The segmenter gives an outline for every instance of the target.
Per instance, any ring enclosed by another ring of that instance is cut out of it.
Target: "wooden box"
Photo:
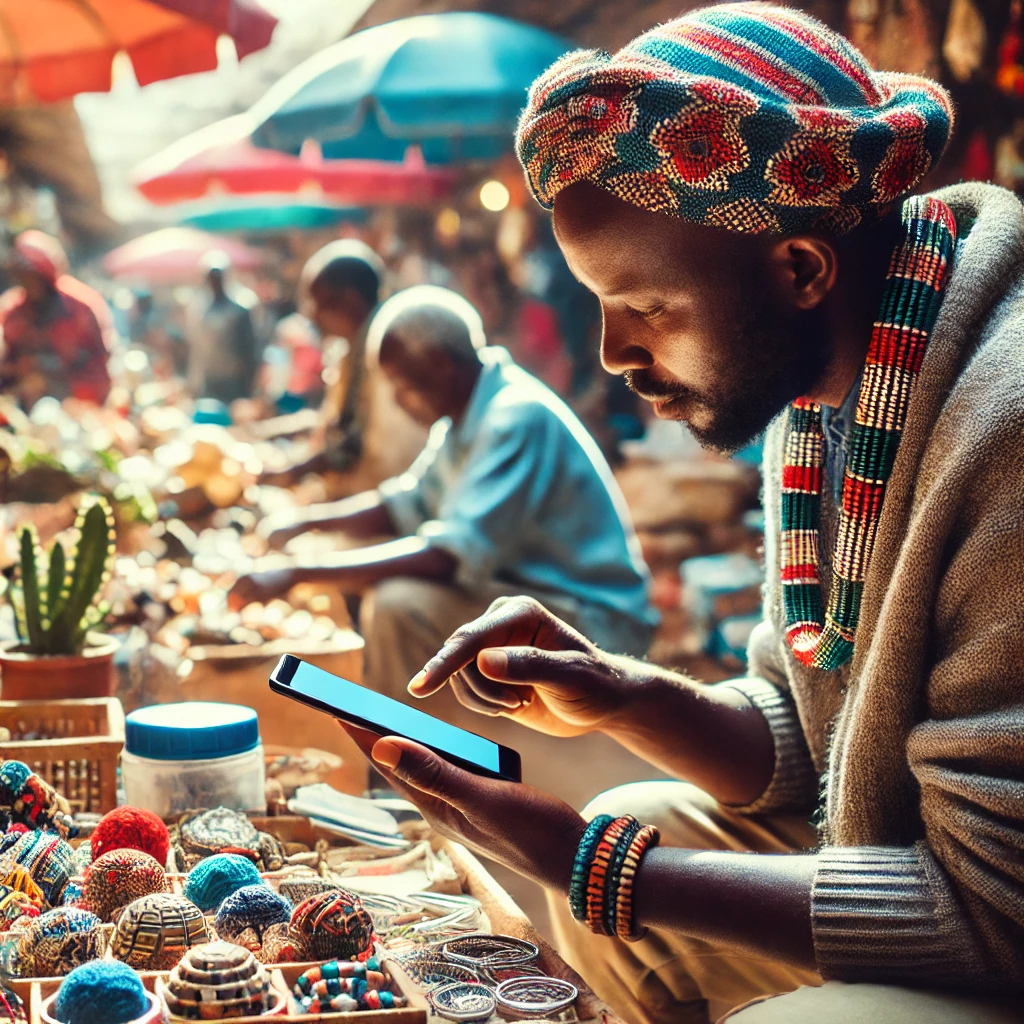
[[[230,1018],[238,1024],[305,1024],[309,1022],[332,1022],[336,1024],[426,1024],[428,1004],[397,962],[385,957],[382,961],[382,968],[391,980],[391,991],[405,995],[408,1001],[408,1006],[387,1010],[363,1010],[350,1013],[308,1014],[286,1014],[282,1016]],[[27,1001],[30,1024],[41,1024],[40,1009],[43,1001],[56,991],[62,979],[49,978],[32,981],[27,992],[23,989],[18,992]],[[291,990],[297,979],[312,964],[286,964],[272,967],[272,973],[277,975],[279,985]],[[156,979],[167,977],[167,972],[139,972],[144,985],[148,991],[156,991]]]
[[[102,814],[116,807],[117,768],[125,737],[124,715],[120,701],[115,698],[96,698],[35,701],[0,701],[0,725],[10,730],[12,740],[0,743],[0,758],[23,761],[67,798],[74,813],[84,812]],[[28,740],[19,738],[32,733],[40,734],[46,738]]]

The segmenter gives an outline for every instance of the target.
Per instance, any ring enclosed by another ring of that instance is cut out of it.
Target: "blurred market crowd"
[[[640,29],[693,5],[681,2],[478,3],[476,12],[399,0],[343,4],[283,1],[250,11],[231,47],[220,25],[180,25],[192,47],[184,66],[151,66],[130,46],[115,60],[113,80],[51,81],[42,70],[14,77],[0,96],[0,330],[0,556],[7,571],[15,563],[15,527],[32,520],[45,540],[71,525],[78,496],[96,490],[112,496],[118,523],[119,556],[109,597],[109,626],[125,640],[118,656],[126,706],[160,701],[194,679],[215,648],[248,654],[269,644],[343,646],[359,608],[314,586],[232,607],[226,593],[262,558],[319,557],[348,543],[324,530],[302,533],[277,554],[259,524],[269,517],[366,492],[405,472],[427,441],[427,430],[396,402],[393,383],[364,357],[363,324],[325,331],[311,309],[309,262],[331,242],[359,243],[379,258],[379,290],[367,300],[364,322],[385,298],[419,285],[440,286],[465,298],[478,313],[487,339],[564,400],[594,438],[622,490],[652,577],[650,600],[661,617],[649,657],[718,679],[742,667],[746,640],[760,610],[758,451],[755,446],[729,459],[708,455],[675,425],[651,421],[621,379],[604,375],[599,364],[600,312],[558,253],[548,215],[528,197],[511,145],[516,113],[536,72],[575,44],[615,47]],[[1024,192],[1024,57],[1020,0],[820,0],[803,6],[850,35],[880,66],[940,76],[958,99],[959,122],[944,180],[981,177]],[[373,76],[357,62],[368,49],[382,58]],[[4,609],[0,639],[13,637],[14,622]],[[422,18],[442,20],[438,32],[422,32]]]

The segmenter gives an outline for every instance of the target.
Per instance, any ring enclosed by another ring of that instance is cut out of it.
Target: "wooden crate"
[[[87,812],[102,815],[116,806],[117,768],[125,737],[124,714],[120,701],[114,698],[34,701],[0,701],[0,725],[9,729],[13,738],[0,744],[0,758],[23,761],[67,798],[74,813]],[[45,739],[27,740],[17,738],[32,733],[41,733]]]
[[[312,1022],[331,1022],[335,1024],[427,1024],[428,1003],[398,963],[386,956],[382,960],[382,968],[391,980],[390,988],[394,993],[404,995],[408,1001],[407,1006],[390,1010],[365,1010],[348,1013],[312,1014],[288,1014],[271,1018],[261,1017],[231,1018],[237,1024],[257,1024],[270,1020],[277,1024],[308,1024]],[[62,981],[59,977],[33,980],[24,987],[19,987],[18,992],[28,1004],[30,1024],[40,1024],[40,1008],[44,1000],[56,991]],[[272,973],[278,975],[279,987],[283,986],[290,992],[300,974],[316,964],[271,965]],[[169,972],[138,972],[147,991],[156,991],[156,979],[167,977]]]

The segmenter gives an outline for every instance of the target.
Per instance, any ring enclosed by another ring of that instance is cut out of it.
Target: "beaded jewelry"
[[[586,905],[590,863],[597,845],[605,830],[614,820],[611,815],[599,815],[590,821],[579,842],[574,860],[569,892],[570,908],[574,919],[582,923],[586,921]]]
[[[657,845],[660,835],[655,826],[647,825],[638,830],[628,848],[619,876],[618,892],[616,898],[616,933],[618,937],[627,941],[638,941],[647,929],[636,930],[633,920],[633,906],[632,901],[634,876],[640,860],[647,850]]]
[[[434,1010],[437,1015],[453,1021],[466,1021],[485,1020],[494,1013],[497,1003],[495,995],[482,985],[457,982],[434,990],[428,997]]]
[[[507,980],[499,984],[495,992],[496,1001],[502,1009],[532,1016],[540,1014],[555,1014],[571,1006],[578,997],[578,988],[563,979],[548,977],[539,978],[527,977]]]
[[[628,851],[641,826],[637,819],[632,818],[626,823],[610,857],[607,879],[610,884],[614,879],[615,887],[607,883],[603,904],[604,924],[607,935],[617,935],[617,894],[621,872]]]
[[[457,982],[479,984],[483,980],[478,972],[466,966],[440,957],[436,951],[425,949],[416,949],[397,957],[402,967],[416,983],[425,986],[432,986]]]
[[[657,844],[660,832],[653,826],[643,826],[631,815],[613,819],[605,815],[594,820],[581,838],[576,854],[569,897],[574,918],[586,924],[595,933],[635,941],[645,932],[635,929],[633,919],[633,881],[641,859],[648,849]],[[581,899],[580,882],[585,871],[587,880],[585,899]]]
[[[321,1013],[333,1011],[353,1011],[359,1009],[390,1009],[406,1005],[403,997],[397,997],[386,988],[387,980],[376,958],[370,957],[365,962],[351,961],[331,961],[307,970],[296,981],[293,992],[305,1013]]]
[[[482,934],[465,936],[445,942],[441,947],[441,954],[445,959],[474,969],[504,967],[533,962],[539,955],[539,948],[534,944],[511,936]]]
[[[630,820],[629,815],[615,819],[607,828],[598,843],[591,861],[587,893],[587,908],[586,921],[591,930],[598,934],[609,934],[605,928],[603,912],[609,862],[616,843]]]

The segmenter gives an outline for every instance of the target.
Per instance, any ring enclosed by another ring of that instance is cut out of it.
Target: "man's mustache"
[[[627,370],[623,375],[627,387],[640,397],[649,402],[660,402],[682,398],[687,398],[692,396],[691,390],[681,385],[667,383],[659,380],[647,370]]]

